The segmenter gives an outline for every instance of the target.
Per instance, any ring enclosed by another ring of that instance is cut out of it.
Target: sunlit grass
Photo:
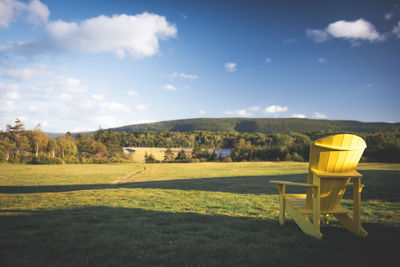
[[[75,165],[22,165],[0,164],[0,185],[21,185],[25,186],[32,185],[59,185],[82,184],[108,183],[112,181],[126,177],[137,170],[143,168],[143,164],[97,164]]]
[[[394,248],[389,243],[399,237],[400,211],[400,164],[361,164],[359,169],[364,175],[363,182],[366,186],[363,192],[362,211],[362,222],[369,235],[366,239],[356,237],[345,230],[333,220],[321,229],[325,237],[321,242],[304,235],[291,220],[283,227],[278,224],[277,189],[267,181],[275,178],[302,182],[306,180],[307,163],[281,162],[261,162],[255,163],[131,164],[39,166],[23,165],[0,165],[0,257],[0,266],[25,265],[29,266],[58,265],[209,265],[220,266],[224,265],[323,266],[374,265],[389,257]],[[348,196],[342,204],[351,210],[352,202]]]
[[[136,151],[130,154],[131,159],[135,162],[142,163],[146,162],[145,161],[145,156],[147,152],[147,155],[153,155],[154,159],[162,161],[164,158],[165,152],[163,151],[167,148],[146,147],[134,147],[136,148],[132,148]]]

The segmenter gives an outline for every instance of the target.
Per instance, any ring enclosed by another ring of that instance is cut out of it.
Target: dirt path
[[[118,180],[113,181],[111,184],[118,184],[126,182],[131,179],[135,176],[146,170],[146,167],[143,167],[143,168],[136,171],[130,174],[129,176],[122,178]]]

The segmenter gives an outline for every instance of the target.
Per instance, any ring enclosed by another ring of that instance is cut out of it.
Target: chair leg
[[[314,237],[318,239],[321,239],[323,235],[321,233],[314,224],[304,215],[299,212],[296,208],[292,207],[290,203],[289,202],[288,204],[286,200],[286,207],[288,212],[292,217],[301,230],[305,233]]]
[[[347,214],[334,214],[334,215],[343,226],[346,229],[352,232],[356,235],[363,237],[366,237],[368,234],[364,228],[358,223],[354,220]]]
[[[281,184],[277,184],[277,185],[279,192],[279,200],[280,210],[279,217],[279,221],[281,225],[284,225],[285,221],[285,185]]]
[[[346,229],[352,232],[356,235],[364,237],[365,237],[369,234],[362,228],[361,223],[361,192],[362,188],[360,178],[354,178],[353,185],[353,218],[352,218],[347,214],[335,214],[335,216],[342,224]]]
[[[283,196],[281,195],[280,194],[279,200],[280,208],[279,221],[281,225],[284,225],[285,221],[285,200]]]
[[[356,229],[360,229],[361,227],[361,190],[362,190],[360,178],[354,178],[353,181],[353,222],[354,226]]]

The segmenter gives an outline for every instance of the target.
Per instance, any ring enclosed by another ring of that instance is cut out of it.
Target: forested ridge
[[[288,133],[293,132],[306,133],[316,131],[340,131],[363,132],[374,132],[382,130],[391,130],[400,129],[400,123],[365,122],[346,120],[322,120],[294,118],[199,118],[195,119],[189,119],[165,121],[152,123],[140,124],[126,126],[110,129],[113,131],[124,131],[128,132],[133,131],[185,132],[196,131],[226,132],[257,133],[271,134],[280,133]]]
[[[121,151],[123,147],[152,147],[175,148],[192,148],[192,153],[186,155],[183,151],[175,157],[167,151],[164,159],[169,162],[174,161],[188,162],[193,161],[281,161],[285,160],[308,161],[309,147],[312,142],[320,138],[337,133],[355,133],[350,131],[311,131],[304,133],[294,132],[270,134],[233,131],[229,132],[217,131],[189,131],[185,132],[177,131],[118,131],[100,129],[95,132],[85,135],[81,134],[73,135],[69,133],[57,138],[51,138],[41,130],[39,124],[34,130],[26,130],[23,123],[18,118],[13,126],[7,125],[7,131],[0,131],[0,162],[12,163],[52,164],[75,163],[92,163],[129,162],[129,156]],[[368,146],[363,156],[363,161],[392,162],[400,162],[400,129],[357,133],[356,134],[365,139]],[[231,148],[232,152],[230,156],[217,158],[215,153],[209,153],[210,149]],[[148,155],[149,163],[152,155]]]

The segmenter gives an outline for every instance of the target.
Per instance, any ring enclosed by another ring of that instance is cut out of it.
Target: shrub
[[[294,161],[304,161],[304,158],[296,152],[295,151],[292,155],[293,162]]]
[[[32,164],[62,164],[64,163],[63,160],[57,157],[53,157],[50,155],[46,153],[39,153],[39,155],[32,158],[33,159],[29,162]]]
[[[152,154],[148,155],[145,159],[145,162],[148,163],[159,163],[160,161],[155,159],[153,155],[154,154]]]
[[[18,155],[18,156],[14,154],[10,155],[9,162],[12,163],[17,163],[26,164],[30,162],[31,162],[33,157],[31,153],[27,152],[20,152]]]
[[[232,158],[229,156],[223,156],[225,157],[221,157],[221,162],[232,162]]]
[[[80,163],[78,159],[76,157],[72,156],[68,156],[63,159],[66,164],[76,164]]]

